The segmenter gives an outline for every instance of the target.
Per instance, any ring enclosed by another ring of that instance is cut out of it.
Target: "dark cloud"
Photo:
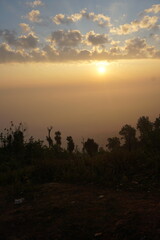
[[[3,41],[12,46],[19,48],[36,48],[38,45],[38,41],[39,41],[37,36],[32,32],[27,35],[24,35],[17,37],[17,35],[14,31],[4,30],[0,30],[0,38],[2,38],[2,42]]]
[[[26,35],[17,36],[15,32],[7,30],[0,30],[0,37],[4,42],[0,44],[0,63],[13,62],[66,62],[87,61],[106,60],[129,59],[152,58],[159,58],[160,56],[159,49],[157,51],[155,47],[148,44],[145,38],[138,37],[125,40],[124,44],[118,41],[111,41],[107,34],[98,34],[93,31],[88,32],[84,36],[79,30],[60,30],[52,32],[48,40],[48,43],[44,46],[39,44],[39,40],[35,33],[31,32]]]
[[[24,51],[16,51],[10,48],[8,44],[4,43],[3,43],[1,44],[0,45],[0,63],[18,62],[23,62],[30,61],[30,59],[28,55],[29,54],[24,53]]]
[[[7,42],[8,44],[12,45],[16,45],[16,40],[17,42],[16,36],[16,32],[15,31],[11,31],[6,29],[4,30],[0,30],[0,36],[2,39],[3,40]]]
[[[139,57],[137,58],[150,57],[154,57],[156,53],[156,50],[154,46],[151,46],[147,44],[146,39],[142,39],[138,37],[136,38],[126,40],[126,45],[124,49],[125,52],[127,52],[128,57],[134,58]]]
[[[70,46],[74,47],[78,46],[81,42],[82,40],[82,36],[79,30],[70,30],[66,31],[62,30],[57,30],[59,31],[52,32],[50,39],[56,46],[61,47],[66,47],[64,46],[72,47]]]
[[[86,34],[87,42],[88,43],[93,45],[94,46],[103,45],[110,42],[110,41],[107,34],[98,34],[93,31],[90,31],[90,32]]]
[[[20,36],[17,41],[17,43],[20,47],[25,48],[36,48],[38,45],[38,37],[33,34],[34,33],[29,33],[27,36],[23,35],[25,36]]]

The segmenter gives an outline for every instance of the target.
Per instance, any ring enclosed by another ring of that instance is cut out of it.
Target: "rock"
[[[14,200],[14,204],[19,205],[17,204],[22,204],[24,202],[24,198],[19,198],[21,199],[16,199]]]
[[[103,235],[102,234],[100,231],[99,233],[95,233],[94,235],[95,237],[99,237]]]

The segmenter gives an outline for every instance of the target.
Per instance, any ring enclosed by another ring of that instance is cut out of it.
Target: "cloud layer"
[[[47,43],[42,47],[39,46],[39,40],[37,36],[33,33],[28,33],[28,35],[24,35],[17,37],[14,32],[0,31],[0,36],[6,40],[6,43],[0,43],[0,62],[29,62],[27,61],[37,62],[41,61],[46,62],[86,61],[99,60],[113,60],[122,59],[145,58],[156,58],[160,56],[160,51],[153,46],[148,44],[145,38],[141,38],[139,37],[127,39],[122,46],[118,45],[116,42],[113,44],[106,34],[98,34],[93,31],[89,32],[83,36],[79,30],[60,30],[52,32],[48,39],[48,43]],[[110,46],[105,48],[105,44]]]
[[[111,18],[103,14],[97,14],[93,12],[88,12],[86,8],[74,14],[67,15],[60,13],[52,17],[48,18],[52,26],[49,31],[43,31],[43,34],[37,34],[35,30],[37,25],[43,24],[44,18],[39,9],[34,9],[30,10],[23,19],[27,20],[18,25],[22,32],[18,34],[14,31],[6,29],[0,29],[0,63],[11,62],[52,62],[85,61],[109,60],[110,61],[119,59],[160,58],[160,51],[159,47],[160,39],[160,35],[156,29],[160,29],[158,12],[160,14],[160,4],[156,5],[153,5],[149,8],[144,10],[143,14],[139,15],[136,19],[131,22],[114,26]],[[100,30],[100,32],[91,29],[85,32],[79,29],[77,29],[75,23],[80,22],[82,19],[88,27],[90,21],[92,25],[95,24],[97,30]],[[42,1],[36,0],[32,2],[27,2],[27,5],[32,8],[36,8],[44,5]],[[69,24],[72,24],[72,29],[68,29]],[[49,25],[44,25],[47,29]],[[61,28],[65,25],[65,29]],[[146,34],[139,35],[144,32]]]

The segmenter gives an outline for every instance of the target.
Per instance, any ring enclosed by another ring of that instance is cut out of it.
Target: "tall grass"
[[[15,170],[15,166],[12,168],[6,167],[0,174],[0,185],[9,184],[15,184],[19,183],[24,184],[30,183],[31,184],[35,184],[51,182],[55,181],[58,182],[67,182],[83,184],[89,183],[105,185],[105,186],[110,187],[116,188],[123,187],[130,187],[149,188],[147,189],[153,188],[159,186],[160,174],[160,158],[159,154],[155,153],[150,154],[141,152],[129,152],[121,151],[111,153],[107,152],[99,154],[93,157],[83,154],[75,156],[76,154],[66,158],[66,159],[47,158],[41,159],[34,159],[30,165],[23,165]]]

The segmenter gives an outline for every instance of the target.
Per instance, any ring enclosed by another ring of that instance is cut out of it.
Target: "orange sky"
[[[63,139],[68,135],[72,135],[77,143],[81,142],[82,137],[94,137],[100,144],[104,144],[107,138],[116,135],[122,126],[127,123],[135,126],[137,120],[140,116],[145,115],[149,116],[152,121],[160,114],[160,75],[159,60],[122,60],[115,62],[109,63],[105,66],[107,71],[101,75],[98,71],[98,67],[97,63],[85,64],[42,64],[38,63],[30,64],[10,64],[0,65],[1,78],[0,91],[0,96],[1,124],[2,128],[9,126],[9,121],[13,120],[17,125],[20,121],[24,122],[28,129],[27,134],[27,138],[31,135],[45,139],[47,126],[53,125],[54,130],[61,130]]]

